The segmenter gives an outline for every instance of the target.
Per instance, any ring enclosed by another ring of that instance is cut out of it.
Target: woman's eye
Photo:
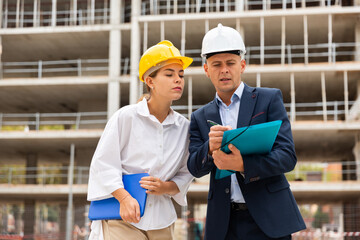
[[[167,77],[172,77],[172,74],[166,74]]]
[[[184,75],[179,75],[180,78],[184,78]]]

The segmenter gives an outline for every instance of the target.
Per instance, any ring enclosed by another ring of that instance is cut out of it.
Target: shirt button
[[[225,191],[226,195],[227,194],[230,192],[229,188],[226,188]]]

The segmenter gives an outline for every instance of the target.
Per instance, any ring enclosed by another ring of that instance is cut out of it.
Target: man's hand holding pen
[[[214,162],[218,169],[227,170],[231,170],[244,172],[243,159],[240,152],[236,147],[229,143],[229,148],[231,151],[231,153],[227,154],[220,150],[224,131],[231,130],[230,126],[215,125],[210,128],[209,137],[209,154],[213,156]]]

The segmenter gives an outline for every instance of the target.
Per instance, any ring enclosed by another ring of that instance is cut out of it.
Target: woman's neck
[[[169,112],[172,101],[169,101],[162,99],[157,98],[153,96],[151,96],[147,103],[148,103],[148,106],[150,114],[156,117],[159,121],[161,123],[165,120]]]

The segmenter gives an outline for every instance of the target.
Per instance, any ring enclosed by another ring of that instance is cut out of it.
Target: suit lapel
[[[250,87],[245,84],[244,88],[243,93],[241,97],[240,107],[237,125],[238,128],[242,127],[247,126],[251,123],[251,119],[257,99],[258,93],[256,90],[256,88]]]
[[[211,101],[209,107],[205,109],[205,116],[206,120],[211,120],[217,123],[222,124],[221,118],[219,113],[219,109],[215,101],[216,101],[216,97],[212,102]],[[210,129],[211,125],[208,123],[207,123]]]

